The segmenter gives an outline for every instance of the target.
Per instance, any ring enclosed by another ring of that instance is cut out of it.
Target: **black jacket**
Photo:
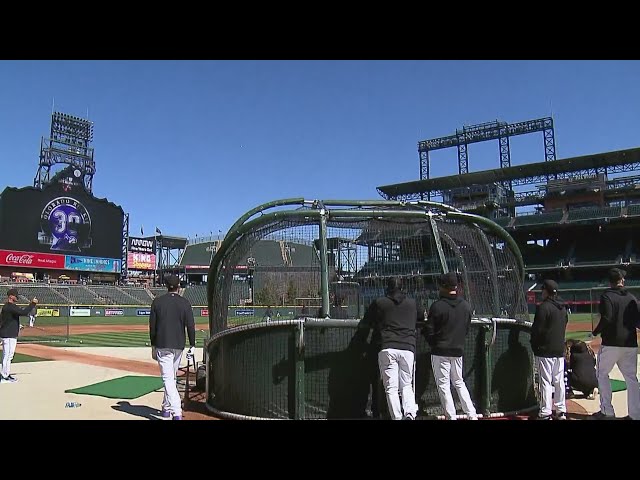
[[[17,338],[19,334],[19,330],[20,326],[19,321],[19,316],[27,316],[31,310],[35,307],[36,303],[30,303],[27,307],[21,308],[12,302],[6,302],[2,308],[2,311],[0,319],[0,338]]]
[[[608,346],[629,347],[638,347],[637,341],[636,328],[640,320],[640,316],[638,310],[638,304],[636,298],[623,287],[608,288],[601,296],[599,308],[600,312],[600,321],[593,332],[594,336],[600,334],[602,339],[602,345]]]
[[[531,332],[531,337],[530,342],[534,355],[539,357],[556,358],[564,357],[565,351],[565,335],[568,318],[566,306],[560,298],[555,298],[547,297],[541,304],[537,306],[534,320]]]
[[[187,299],[174,292],[170,292],[154,299],[151,306],[151,311],[149,320],[150,334],[150,344],[158,348],[184,349],[186,341],[185,334],[185,327],[188,333],[190,346],[195,346],[195,324],[191,305]]]
[[[416,345],[416,322],[424,319],[423,310],[417,308],[415,300],[408,297],[400,291],[388,292],[385,297],[381,297],[372,302],[362,321],[363,326],[369,326],[373,328],[372,341],[381,349],[391,348],[410,351],[415,353]]]
[[[571,348],[570,363],[570,371],[569,380],[570,386],[588,395],[598,386],[596,374],[596,362],[594,357],[590,354],[585,346],[578,345]]]
[[[431,355],[451,357],[463,357],[465,340],[470,327],[472,314],[469,302],[454,295],[445,295],[431,305],[423,333],[431,348]]]

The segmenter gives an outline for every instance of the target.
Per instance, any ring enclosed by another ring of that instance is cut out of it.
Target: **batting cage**
[[[527,306],[523,284],[524,268],[519,249],[508,233],[494,222],[435,202],[361,201],[328,201],[288,199],[267,203],[246,213],[233,225],[212,260],[208,278],[209,323],[212,336],[207,343],[207,407],[215,414],[225,418],[293,419],[354,418],[386,418],[388,411],[378,372],[377,352],[371,341],[371,331],[359,323],[371,302],[384,294],[385,280],[390,276],[403,277],[404,290],[426,311],[438,297],[437,276],[448,271],[458,273],[460,294],[470,302],[474,316],[464,349],[465,379],[475,405],[482,416],[501,416],[537,409]],[[431,367],[429,348],[418,324],[415,387],[420,417],[444,418]],[[244,298],[242,307],[233,308]]]

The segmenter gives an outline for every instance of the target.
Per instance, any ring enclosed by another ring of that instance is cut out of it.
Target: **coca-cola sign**
[[[38,268],[61,269],[65,269],[65,256],[56,254],[45,254],[30,252],[0,250],[0,265],[4,266],[27,267]]]
[[[5,263],[10,264],[21,264],[30,265],[33,263],[33,259],[34,255],[24,254],[20,255],[16,255],[12,253],[8,253],[5,259]]]

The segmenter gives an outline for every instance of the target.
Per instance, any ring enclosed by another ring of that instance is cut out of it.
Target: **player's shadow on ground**
[[[111,408],[117,411],[119,411],[135,416],[146,418],[152,420],[158,420],[161,414],[160,410],[144,405],[134,405],[127,401],[119,401],[116,405],[112,405]]]

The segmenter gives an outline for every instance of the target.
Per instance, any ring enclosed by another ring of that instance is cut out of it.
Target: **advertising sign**
[[[209,314],[209,313],[208,309],[201,309],[200,315],[203,316],[208,316]]]
[[[123,309],[105,309],[104,314],[106,316],[122,316],[125,314],[124,313]]]
[[[254,309],[246,308],[244,309],[236,309],[235,312],[235,316],[254,316]]]
[[[59,309],[45,308],[37,308],[36,311],[36,316],[41,317],[59,317],[60,313]]]
[[[65,269],[96,272],[120,273],[121,267],[121,260],[117,259],[92,257],[89,257],[70,255],[65,256]]]
[[[65,261],[65,256],[56,254],[47,254],[31,252],[4,250],[0,250],[0,265],[5,266],[35,268],[60,269],[64,269]]]
[[[128,252],[138,253],[155,254],[156,250],[155,240],[135,237],[129,237]]]
[[[74,306],[70,307],[70,316],[73,317],[88,317],[92,314],[90,308],[82,307],[72,307]]]
[[[128,269],[135,270],[155,270],[156,266],[156,254],[136,253],[128,252]]]
[[[137,316],[149,316],[151,312],[150,311],[149,309],[138,309],[136,313]]]

